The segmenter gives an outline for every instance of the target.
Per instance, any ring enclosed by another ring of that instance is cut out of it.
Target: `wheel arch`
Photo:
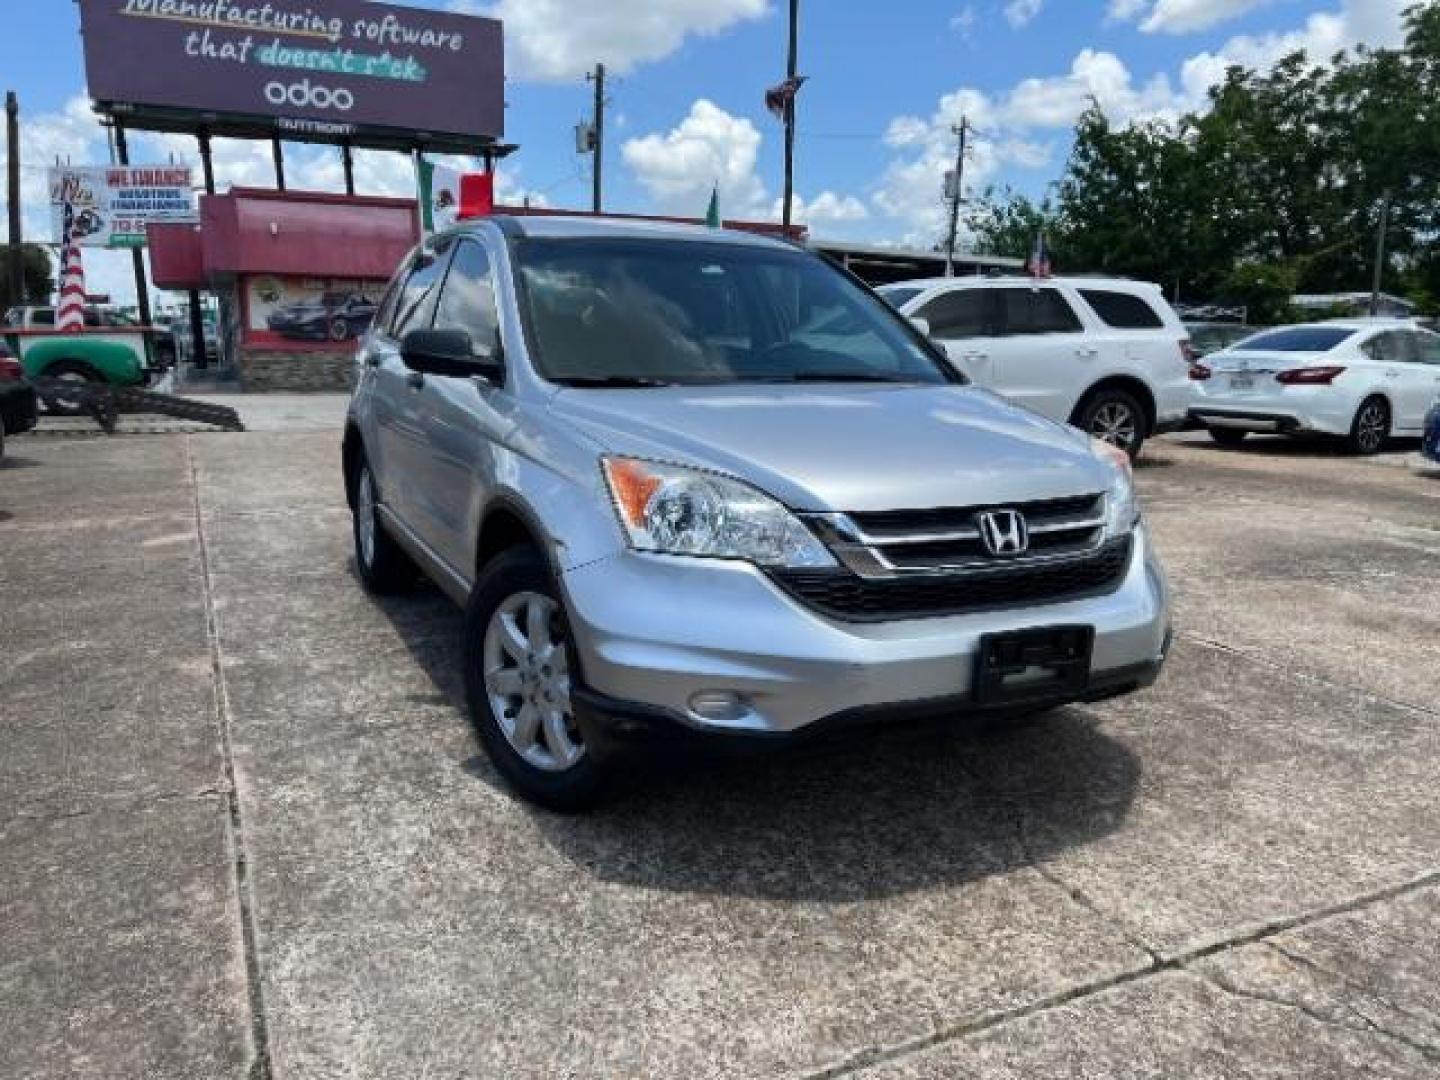
[[[1148,385],[1141,379],[1134,375],[1109,375],[1088,387],[1078,398],[1070,416],[1070,423],[1075,423],[1086,404],[1099,393],[1110,389],[1126,391],[1137,399],[1145,413],[1146,435],[1153,433],[1157,422],[1157,404],[1155,398]]]
[[[347,504],[353,510],[356,504],[356,495],[361,463],[365,456],[363,437],[357,424],[351,420],[347,422],[342,442],[342,467]]]
[[[560,575],[551,544],[546,540],[549,534],[533,511],[513,496],[502,494],[492,500],[484,512],[477,534],[473,575],[477,581],[487,565],[501,554],[516,547],[528,546],[533,548],[544,558],[558,583]]]

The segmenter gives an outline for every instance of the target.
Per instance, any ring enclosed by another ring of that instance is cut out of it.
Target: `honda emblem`
[[[1023,554],[1028,548],[1028,531],[1024,517],[1017,511],[1007,509],[982,512],[976,516],[982,542],[987,552],[993,556],[1011,556]]]

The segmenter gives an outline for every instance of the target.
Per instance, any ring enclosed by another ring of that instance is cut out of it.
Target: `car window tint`
[[[1259,333],[1238,343],[1234,349],[1248,351],[1327,352],[1353,336],[1357,332],[1350,328],[1328,327],[1293,327]]]
[[[1410,347],[1409,334],[1392,331],[1378,334],[1364,343],[1363,347],[1368,356],[1375,361],[1389,363],[1404,362],[1415,358],[1414,350]]]
[[[1416,359],[1419,363],[1440,366],[1440,334],[1431,333],[1423,331],[1415,331],[1412,335],[1415,347]]]
[[[898,310],[922,292],[924,288],[917,286],[885,286],[877,289],[878,294],[893,307]]]
[[[381,301],[374,320],[375,327],[383,333],[390,333],[400,297],[403,291],[403,284],[409,274],[411,264],[408,259],[401,267],[390,284]]]
[[[1081,289],[1080,294],[1107,326],[1118,329],[1151,329],[1164,327],[1164,320],[1146,300],[1134,294],[1100,289]]]
[[[1061,333],[1079,333],[1082,329],[1082,324],[1068,303],[1058,290],[1050,288],[999,289],[1001,312],[1001,333],[1007,336],[1031,335]]]
[[[427,328],[430,324],[438,284],[442,280],[447,262],[446,254],[425,251],[419,255],[401,290],[392,333],[397,337],[412,329]]]
[[[476,241],[462,241],[458,246],[438,301],[434,322],[436,328],[466,330],[476,345],[493,346],[498,342],[498,318],[491,264],[484,247]]]
[[[915,315],[928,321],[932,337],[943,340],[954,340],[988,335],[993,332],[989,301],[990,289],[952,289],[928,301]]]
[[[35,309],[31,315],[31,324],[38,326],[50,326],[54,325],[55,319],[55,314],[54,309]]]

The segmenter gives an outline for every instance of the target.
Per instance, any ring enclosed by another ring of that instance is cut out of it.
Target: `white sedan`
[[[1353,319],[1289,326],[1261,332],[1207,358],[1191,368],[1197,391],[1190,413],[1223,445],[1237,444],[1250,433],[1320,433],[1344,437],[1356,454],[1376,454],[1391,436],[1420,436],[1427,410],[1440,390],[1440,336],[1401,319]]]

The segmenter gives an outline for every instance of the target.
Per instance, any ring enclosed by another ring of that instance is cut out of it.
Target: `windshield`
[[[897,285],[880,287],[876,290],[879,295],[897,311],[924,290],[922,287]]]
[[[1320,353],[1328,351],[1354,335],[1354,329],[1334,327],[1294,327],[1261,333],[1235,344],[1234,350]]]
[[[870,294],[818,257],[802,252],[716,242],[588,239],[529,239],[516,244],[515,262],[532,354],[539,374],[552,381],[575,385],[619,386],[716,383],[829,381],[935,383],[959,381],[908,327]]]

